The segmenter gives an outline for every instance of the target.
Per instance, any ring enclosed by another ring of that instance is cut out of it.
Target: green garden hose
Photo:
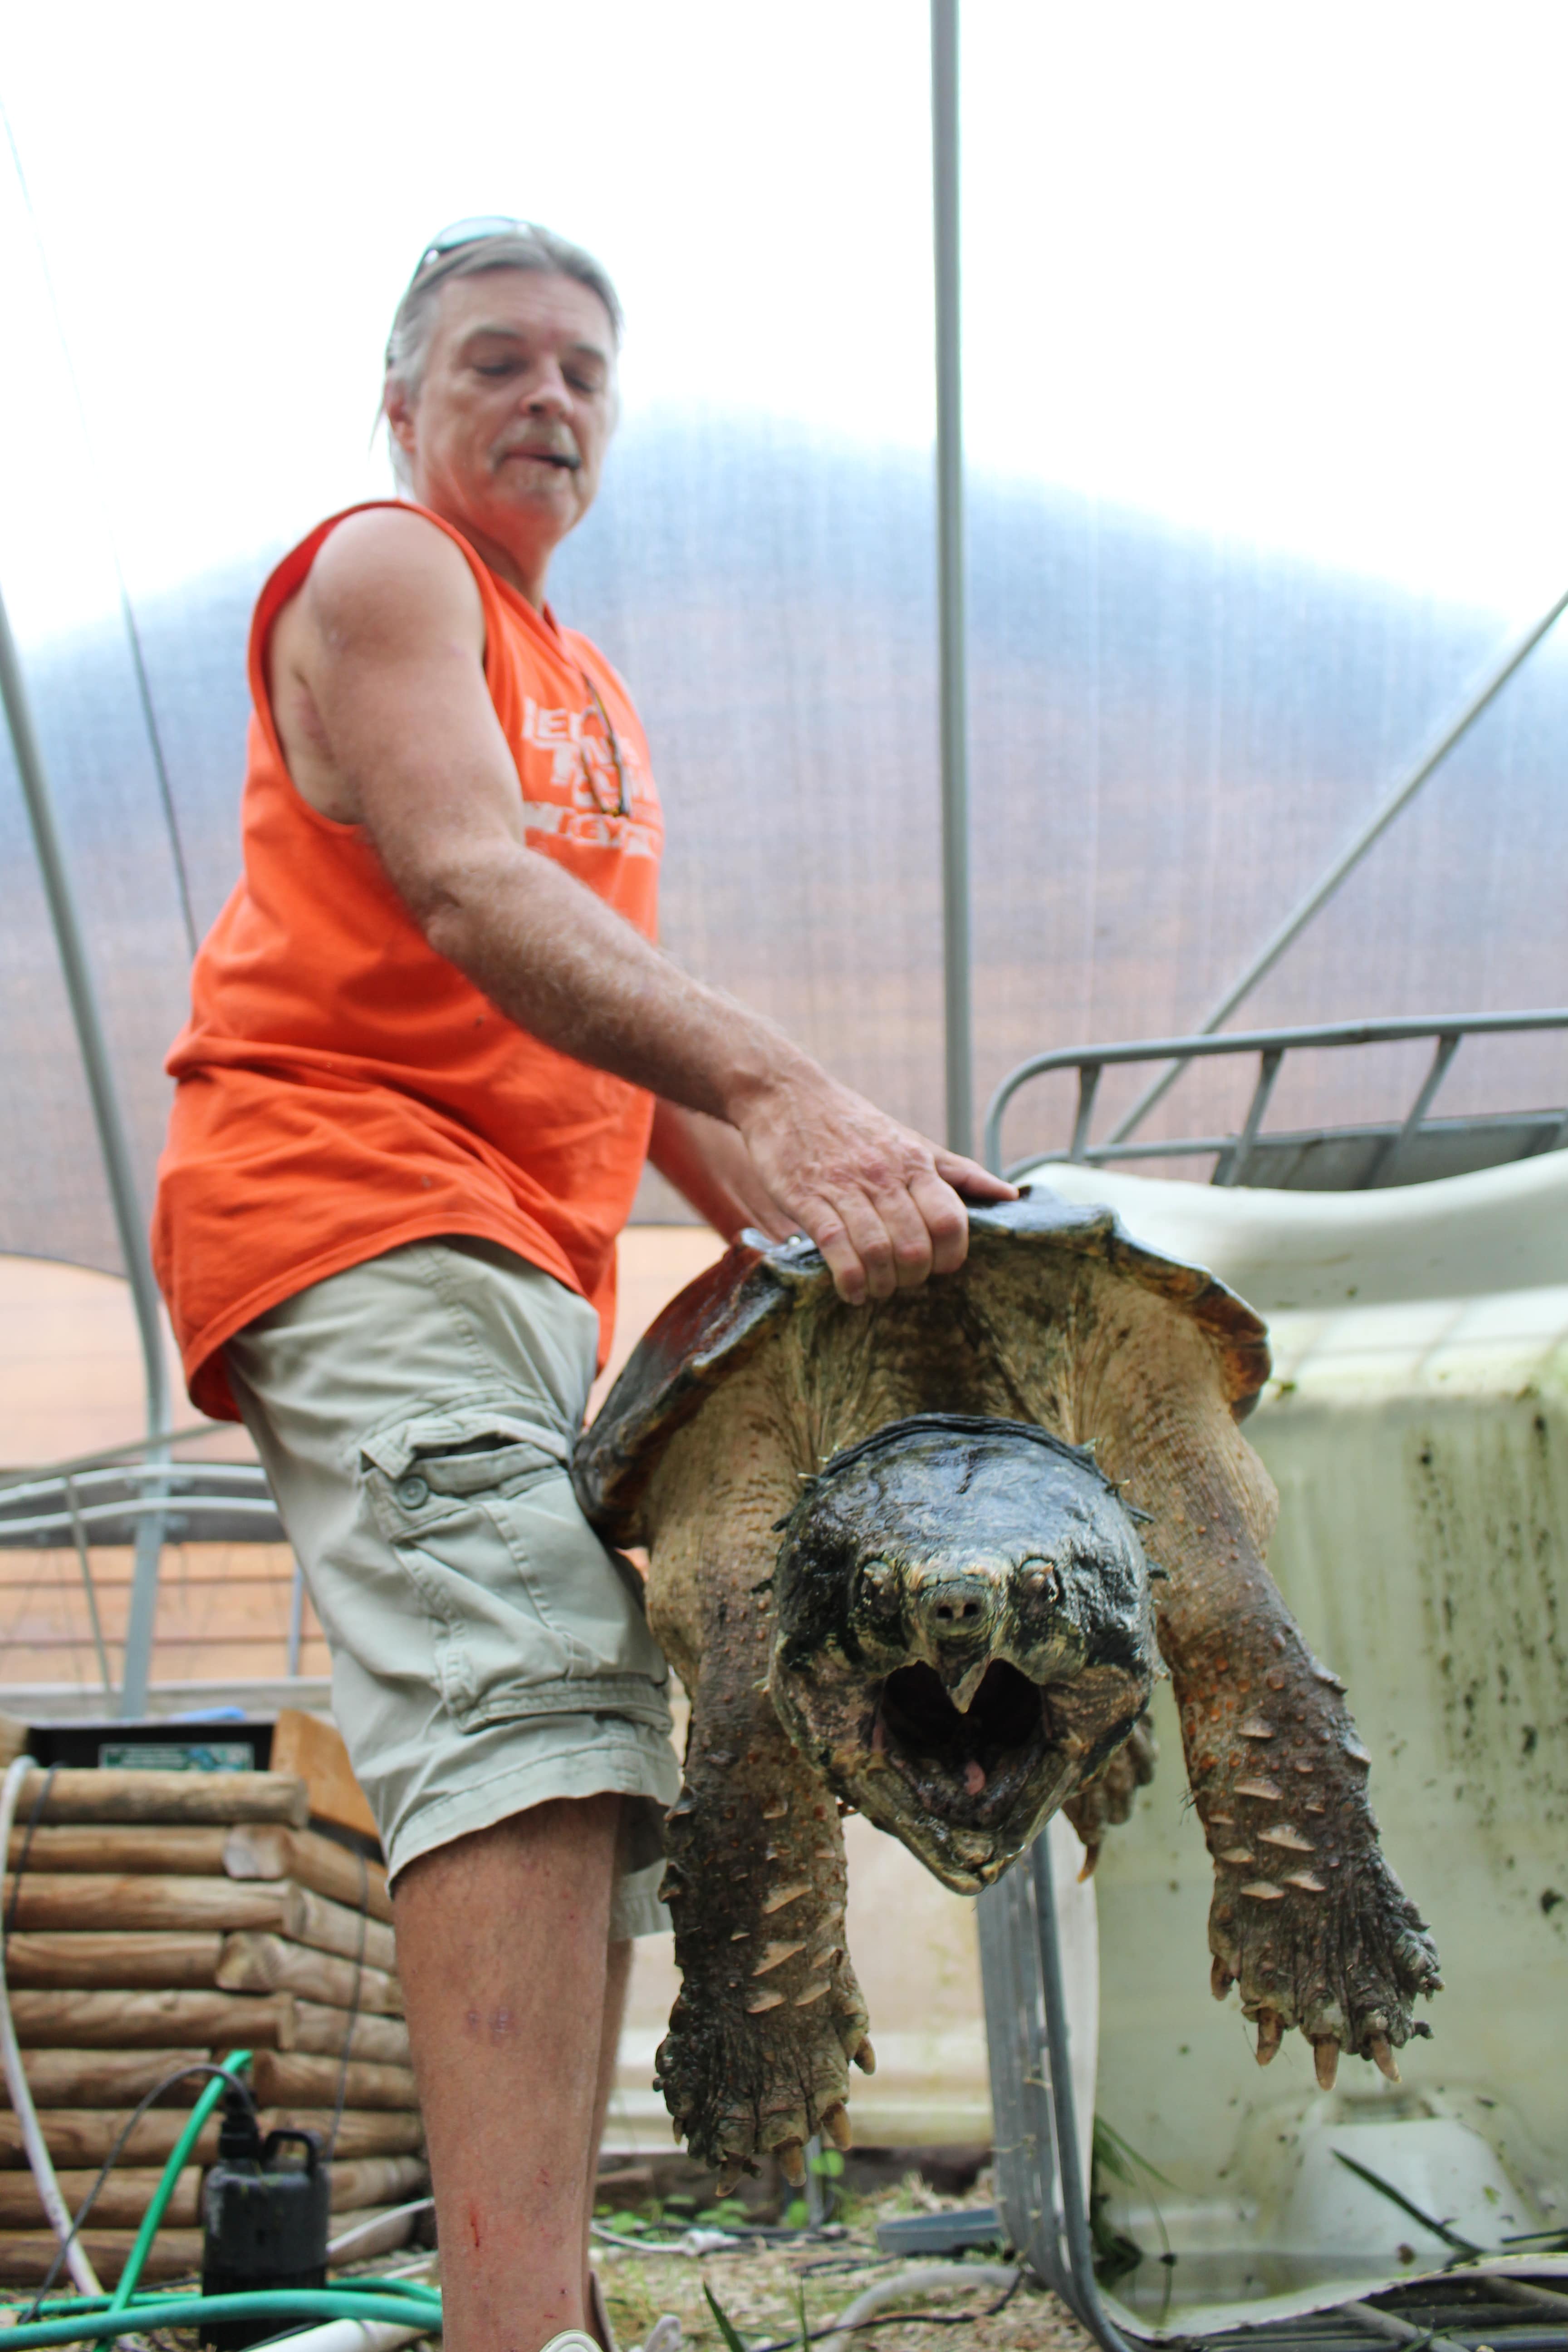
[[[75,2311],[0,2329],[0,2341],[14,2352],[31,2352],[31,2347],[58,2346],[153,2329],[199,2326],[208,2322],[277,2317],[279,2335],[299,2320],[348,2319],[368,2324],[408,2322],[438,2333],[442,2324],[439,2294],[431,2289],[419,2295],[405,2293],[393,2299],[356,2283],[355,2286],[318,2290],[280,2290],[205,2297],[198,2294],[142,2295],[132,2304],[91,2312]],[[404,2307],[388,2308],[391,2301]]]

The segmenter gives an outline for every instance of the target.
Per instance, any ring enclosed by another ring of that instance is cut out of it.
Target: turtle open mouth
[[[874,1752],[882,1753],[928,1808],[967,1822],[991,1818],[1012,1802],[1054,1742],[1046,1693],[1008,1662],[993,1659],[965,1712],[959,1712],[936,1672],[923,1662],[897,1668],[881,1686],[869,1740]]]

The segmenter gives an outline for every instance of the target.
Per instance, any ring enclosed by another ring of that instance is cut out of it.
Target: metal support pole
[[[68,864],[8,615],[0,595],[0,691],[82,1061],[120,1245],[128,1276],[142,1355],[149,1440],[163,1438],[169,1431],[169,1397],[156,1287],[152,1270],[131,1151]],[[154,1514],[139,1529],[121,1698],[121,1715],[139,1714],[145,1707],[163,1524]]]
[[[932,155],[937,395],[937,530],[940,666],[946,1139],[951,1150],[971,1153],[973,1126],[968,801],[968,750],[964,593],[963,454],[962,417],[958,34],[957,0],[931,0]]]
[[[1194,1034],[1212,1035],[1271,969],[1414,796],[1431,778],[1568,607],[1568,589],[1519,637],[1473,687],[1321,877],[1198,1025]],[[1143,1092],[1110,1137],[1111,1143],[1125,1140],[1175,1081],[1184,1065],[1173,1066]]]
[[[302,1570],[297,1559],[293,1567],[287,1641],[286,1669],[288,1677],[291,1680],[299,1676],[303,1632],[303,1615],[306,1591]]]
[[[1111,2322],[1101,2299],[1095,2273],[1089,2222],[1089,2184],[1082,2179],[1065,1991],[1050,1857],[1047,1837],[1037,1837],[1029,1856],[1037,1913],[1045,2032],[1049,2064],[1050,2102],[1057,2173],[1061,2190],[1061,2223],[1067,2276],[1067,2299],[1105,2352],[1131,2352],[1126,2341]]]

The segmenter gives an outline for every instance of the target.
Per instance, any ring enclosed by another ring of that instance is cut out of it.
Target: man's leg
[[[608,1950],[594,2124],[587,2152],[584,2210],[584,2325],[590,2334],[597,2334],[588,2284],[591,2251],[590,2227],[595,2201],[599,2151],[613,2088],[633,1954],[633,1943],[630,1937],[611,1942]]]
[[[609,1796],[548,1802],[418,1858],[399,1874],[394,1893],[399,1963],[438,2210],[446,2352],[536,2352],[559,2330],[584,2326],[585,2255],[598,2136],[609,2087],[605,2052],[624,1990],[626,1947],[608,1944],[620,1800]]]

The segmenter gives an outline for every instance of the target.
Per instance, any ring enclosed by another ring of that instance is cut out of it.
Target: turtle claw
[[[1234,1973],[1217,1952],[1211,1959],[1211,1994],[1216,2001],[1225,2002],[1236,1980]]]
[[[1257,2063],[1261,2068],[1268,2065],[1279,2052],[1283,2040],[1283,2021],[1276,2011],[1266,2010],[1259,2013],[1258,2021]]]
[[[788,2171],[789,2151],[820,2131],[847,2145],[848,2054],[868,2053],[865,2008],[847,1958],[840,1954],[822,1966],[827,1983],[815,1993],[816,1979],[801,1977],[810,2000],[786,2000],[759,2015],[746,2006],[746,1984],[707,1986],[681,2025],[673,2026],[657,2053],[656,2074],[676,2121],[675,2130],[699,2159],[721,2168],[750,2168],[758,2155],[775,2153]],[[794,1983],[787,1961],[775,1972],[780,1979]],[[696,1973],[689,1956],[688,1980]]]
[[[1313,2040],[1314,2063],[1317,2082],[1321,2091],[1328,2092],[1334,2088],[1340,2054],[1338,2040],[1329,2037],[1321,2037]]]
[[[1369,2042],[1367,2053],[1386,2079],[1396,2084],[1402,2081],[1400,2071],[1392,2053],[1388,2040],[1385,2035],[1373,2035]]]
[[[822,2127],[838,2149],[846,2152],[853,2146],[853,2135],[846,2107],[841,2104],[828,2109],[822,2120]]]
[[[863,2037],[854,2055],[854,2063],[858,2069],[868,2076],[875,2074],[877,2062],[874,2048],[868,2037]]]
[[[804,2188],[806,2179],[806,2168],[803,2143],[797,2139],[792,2139],[781,2144],[774,2152],[790,2185],[796,2188]]]

